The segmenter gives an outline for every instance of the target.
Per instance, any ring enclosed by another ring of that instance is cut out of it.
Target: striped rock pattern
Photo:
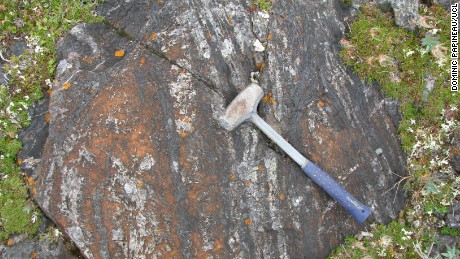
[[[262,258],[323,258],[348,235],[365,229],[366,224],[359,225],[334,201],[302,173],[300,169],[251,124],[243,124],[231,133],[219,127],[217,120],[231,100],[247,85],[252,72],[260,70],[259,82],[266,94],[259,107],[259,113],[299,151],[328,172],[350,192],[374,211],[368,222],[386,222],[396,217],[404,202],[404,192],[399,188],[392,188],[404,174],[404,160],[396,134],[395,123],[387,113],[385,100],[376,86],[367,85],[343,66],[338,56],[340,39],[344,37],[346,8],[338,1],[277,0],[269,13],[251,9],[247,1],[230,0],[138,1],[122,1],[108,0],[99,7],[99,12],[106,17],[106,24],[79,24],[58,45],[57,82],[49,103],[50,116],[49,133],[39,165],[33,173],[36,183],[32,188],[36,201],[49,217],[72,239],[86,258]]]

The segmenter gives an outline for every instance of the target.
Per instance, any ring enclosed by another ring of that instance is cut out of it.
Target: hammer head
[[[257,107],[263,95],[263,91],[261,87],[254,83],[252,83],[240,93],[236,97],[230,104],[225,111],[225,115],[220,118],[220,122],[221,126],[230,131],[237,127],[237,126],[250,118],[254,114],[257,112]]]

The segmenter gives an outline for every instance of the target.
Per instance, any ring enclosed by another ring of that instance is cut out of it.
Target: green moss
[[[443,228],[442,226],[441,232],[442,234],[449,235],[455,237],[460,236],[460,231],[456,229],[450,228],[446,226],[444,226]]]
[[[271,0],[253,0],[252,3],[252,5],[258,7],[260,9],[264,10],[268,12],[270,12],[270,9],[272,5],[273,4]]]
[[[33,103],[43,97],[44,93],[50,88],[56,64],[55,47],[57,40],[75,25],[80,22],[95,22],[102,21],[101,17],[94,16],[92,12],[98,1],[83,1],[34,0],[30,1],[4,1],[0,3],[0,49],[5,57],[4,49],[8,49],[16,38],[26,42],[28,46],[24,53],[19,57],[11,56],[4,67],[9,79],[8,86],[0,85],[0,241],[12,234],[26,232],[32,235],[37,230],[39,215],[39,210],[29,197],[28,190],[16,160],[16,156],[21,149],[21,144],[18,138],[19,131],[30,124],[30,119],[27,110]]]
[[[8,238],[10,234],[26,232],[32,234],[36,232],[39,222],[39,213],[36,208],[36,207],[29,199],[27,189],[21,178],[12,174],[0,181],[0,188],[1,192],[0,199],[0,240]]]
[[[371,232],[373,237],[352,238],[348,237],[345,242],[346,246],[341,246],[334,251],[329,258],[361,258],[365,257],[376,258],[394,258],[400,256],[404,256],[401,258],[417,258],[413,244],[413,240],[415,237],[415,231],[409,226],[407,226],[397,221],[393,221],[387,225],[373,225]],[[431,237],[428,236],[418,237],[424,240],[431,240]]]

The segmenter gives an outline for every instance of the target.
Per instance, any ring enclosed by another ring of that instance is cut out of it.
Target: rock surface
[[[450,10],[451,6],[451,4],[454,4],[455,2],[455,0],[432,0],[431,2],[432,4],[441,5],[447,10]]]
[[[2,253],[0,245],[0,254],[1,258],[6,259],[31,258],[40,259],[46,259],[50,258],[59,259],[76,259],[81,258],[78,254],[76,255],[71,253],[68,246],[62,238],[60,238],[57,240],[49,240],[45,238],[42,240],[38,240],[28,239],[22,242],[11,247],[5,247]]]
[[[460,202],[455,202],[450,209],[448,213],[446,222],[447,226],[451,228],[460,229]]]
[[[273,5],[267,22],[254,27],[255,16],[245,1],[121,1],[108,0],[98,9],[106,18],[106,24],[79,24],[59,43],[57,81],[49,103],[50,118],[49,133],[39,165],[32,174],[36,181],[31,191],[40,207],[76,244],[87,258],[218,257],[258,258],[262,257],[323,258],[348,235],[364,229],[366,225],[359,225],[343,209],[302,173],[299,168],[252,125],[244,124],[232,132],[225,132],[216,121],[231,100],[247,85],[251,72],[260,69],[260,83],[266,93],[258,112],[297,149],[327,172],[373,210],[373,219],[384,223],[397,216],[404,203],[404,192],[392,187],[405,172],[404,160],[391,117],[387,114],[385,101],[378,89],[365,84],[342,65],[339,58],[339,41],[344,35],[343,17],[348,15],[338,1],[279,0]],[[264,43],[265,51],[255,55],[254,43],[257,39]]]
[[[391,7],[392,10],[395,16],[395,20],[397,25],[404,27],[408,29],[414,30],[417,24],[418,16],[419,0],[352,0],[353,6],[358,7],[363,4],[368,3],[374,3],[379,5],[384,8]]]
[[[450,156],[450,162],[454,170],[458,173],[460,173],[460,128],[457,128],[454,132],[454,136],[452,142]]]
[[[43,149],[48,136],[49,123],[47,122],[48,118],[49,98],[45,97],[40,101],[34,104],[34,106],[29,111],[29,116],[32,118],[31,123],[25,130],[20,132],[19,138],[24,144],[21,151],[18,156],[19,160],[22,161],[20,165],[22,171],[26,172],[29,177],[37,178],[37,171],[35,170],[41,160]]]

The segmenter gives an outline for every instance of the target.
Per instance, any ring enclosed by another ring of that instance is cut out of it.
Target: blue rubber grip
[[[325,172],[313,163],[312,162],[308,162],[302,169],[309,177],[325,191],[337,201],[360,223],[364,222],[371,212],[369,208],[368,208],[360,202],[343,188],[343,186],[339,184],[331,177]]]

